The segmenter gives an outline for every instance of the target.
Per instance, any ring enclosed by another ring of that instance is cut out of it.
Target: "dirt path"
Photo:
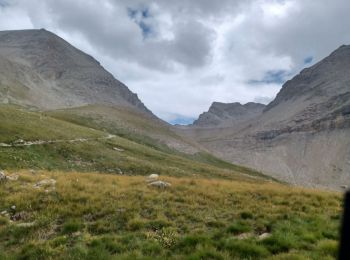
[[[30,141],[18,140],[11,144],[4,143],[0,143],[0,147],[20,147],[36,145],[50,144],[57,143],[68,143],[83,142],[100,140],[104,140],[111,139],[117,136],[109,134],[107,135],[109,136],[98,138],[79,138],[67,140],[48,140],[46,141],[42,140]]]

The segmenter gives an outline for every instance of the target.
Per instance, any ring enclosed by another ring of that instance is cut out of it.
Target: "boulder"
[[[157,180],[158,180],[159,176],[158,174],[150,174],[150,175],[146,177],[146,181],[149,182],[153,182]]]
[[[51,186],[49,185],[54,186],[56,184],[56,180],[52,179],[45,179],[41,181],[40,181],[32,186],[35,188],[38,188],[46,186]]]
[[[270,237],[271,235],[271,233],[264,233],[258,236],[258,240],[263,240]]]
[[[242,233],[236,236],[235,238],[241,240],[248,239],[254,237],[254,233],[248,232],[246,233]]]
[[[7,178],[6,177],[5,173],[1,171],[0,172],[0,182],[2,182],[6,181]]]
[[[150,186],[165,189],[163,188],[167,188],[171,186],[171,184],[163,181],[155,181],[148,184],[148,186]]]

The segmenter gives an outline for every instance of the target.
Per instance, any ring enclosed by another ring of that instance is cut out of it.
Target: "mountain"
[[[194,121],[193,125],[196,126],[207,127],[216,126],[228,126],[236,124],[254,118],[262,113],[262,112],[266,105],[251,102],[244,105],[242,105],[239,103],[226,103],[214,102],[210,107],[208,111],[201,114],[198,119]]]
[[[217,127],[206,128],[197,124],[177,130],[183,134],[196,140],[216,155],[229,161],[255,168],[283,181],[305,186],[338,188],[342,185],[350,185],[350,50],[350,46],[342,46],[327,57],[311,67],[303,70],[292,79],[286,82],[274,100],[264,108],[261,114],[254,118],[226,127],[221,127],[221,123]]]
[[[28,106],[36,107],[42,109],[54,109],[81,106],[91,104],[105,104],[123,106],[133,108],[146,113],[152,114],[138,98],[136,94],[132,93],[125,85],[116,79],[108,72],[92,57],[77,49],[61,38],[54,34],[43,29],[39,30],[0,31],[0,103],[11,103]]]

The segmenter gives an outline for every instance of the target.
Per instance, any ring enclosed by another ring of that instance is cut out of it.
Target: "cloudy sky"
[[[301,69],[315,63],[343,44],[350,44],[350,0],[218,0],[159,0],[155,1],[137,0],[0,0],[0,30],[44,28],[57,34],[84,51],[92,55],[118,79],[125,83],[158,116],[170,122],[189,122],[208,109],[212,101],[245,103],[252,101],[266,103],[273,99],[285,80],[289,79]]]

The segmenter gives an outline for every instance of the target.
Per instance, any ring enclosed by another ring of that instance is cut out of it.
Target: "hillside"
[[[219,157],[232,162],[258,169],[278,179],[299,185],[339,189],[341,185],[350,185],[350,177],[350,115],[349,111],[350,103],[350,46],[342,46],[327,57],[313,66],[304,70],[292,79],[285,83],[274,101],[268,104],[261,115],[249,120],[226,127],[215,127],[210,129],[196,126],[181,128],[180,132],[195,140]]]
[[[19,107],[0,105],[0,116],[2,120],[0,127],[0,162],[1,168],[7,170],[26,169],[65,170],[92,171],[131,175],[148,175],[154,173],[175,176],[188,176],[197,175],[211,177],[219,177],[233,179],[246,179],[259,178],[266,179],[261,174],[252,170],[227,163],[203,152],[198,152],[191,155],[179,152],[164,145],[161,145],[149,137],[140,135],[134,137],[131,131],[129,136],[117,132],[108,132],[84,126],[53,118],[44,112],[31,112]]]
[[[170,149],[189,154],[193,154],[206,151],[207,150],[195,142],[189,140],[182,136],[178,135],[172,126],[159,119],[141,112],[125,107],[98,105],[88,105],[88,106],[65,109],[46,111],[51,116],[63,120],[107,132],[156,148],[166,150]]]

